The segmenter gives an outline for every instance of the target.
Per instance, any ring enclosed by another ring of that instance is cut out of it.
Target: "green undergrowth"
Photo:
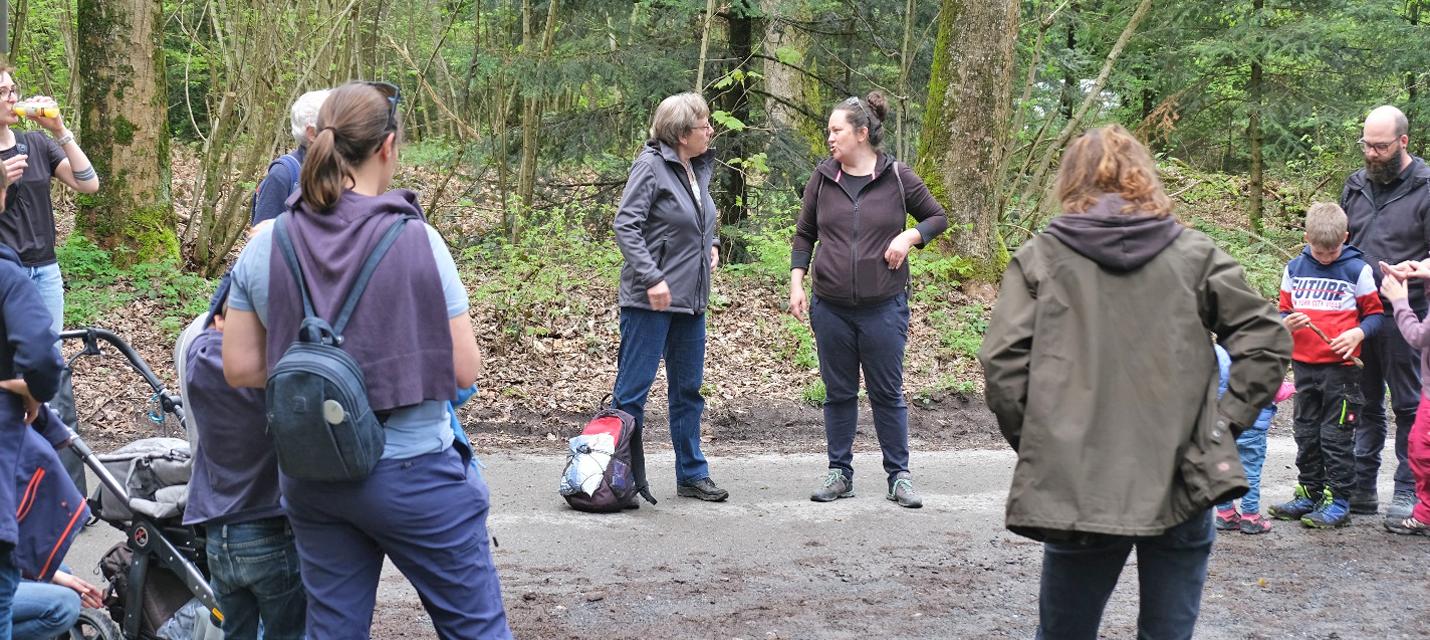
[[[70,235],[66,243],[55,249],[66,285],[64,326],[68,328],[88,326],[114,327],[127,320],[133,322],[136,313],[148,317],[161,331],[166,340],[172,340],[192,318],[205,310],[217,282],[183,270],[172,260],[138,264],[125,268],[115,267],[112,253],[97,246],[79,233]]]

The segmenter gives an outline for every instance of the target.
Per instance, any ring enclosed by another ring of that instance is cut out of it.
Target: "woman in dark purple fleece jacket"
[[[828,122],[830,158],[819,165],[805,188],[803,205],[792,244],[790,312],[801,320],[808,309],[819,357],[820,373],[827,389],[824,407],[829,464],[829,474],[810,498],[822,502],[853,496],[852,446],[856,427],[859,374],[862,367],[888,480],[886,497],[902,506],[916,508],[923,504],[914,490],[909,469],[907,410],[903,395],[902,373],[909,318],[907,299],[909,272],[905,258],[912,247],[922,246],[948,226],[945,213],[913,170],[879,150],[887,108],[883,95],[875,91],[865,100],[853,96],[835,107]],[[813,304],[807,301],[802,283],[813,253]],[[914,228],[905,228],[909,214],[919,222]]]

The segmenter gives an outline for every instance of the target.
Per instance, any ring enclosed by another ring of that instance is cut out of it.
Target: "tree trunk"
[[[1263,70],[1259,50],[1251,64],[1248,86],[1248,131],[1250,160],[1248,218],[1252,231],[1258,235],[1264,235],[1263,216],[1264,199],[1263,194],[1263,133],[1261,122],[1263,103]],[[1260,25],[1263,0],[1253,0],[1253,22]]]
[[[896,158],[908,159],[908,143],[905,124],[907,119],[908,107],[911,91],[909,85],[910,68],[914,59],[913,42],[913,30],[916,8],[914,0],[906,0],[902,44],[900,52],[900,72],[898,84],[898,91],[896,121]]]
[[[693,92],[700,93],[704,92],[704,70],[707,60],[709,38],[716,5],[715,0],[708,0],[702,27],[702,33],[696,72],[696,78]]]
[[[729,57],[732,61],[729,72],[749,65],[753,48],[753,24],[756,11],[751,0],[731,0],[727,14]],[[722,188],[714,193],[721,227],[739,224],[748,215],[747,182],[742,165],[723,169]],[[742,123],[751,124],[747,79],[732,83],[719,98],[719,106]],[[722,134],[722,158],[726,161],[751,155],[751,131],[746,129],[741,131],[727,131]],[[745,257],[745,247],[736,244],[727,237],[722,244],[727,261],[742,261]]]
[[[524,100],[522,123],[522,154],[519,172],[518,194],[520,201],[520,214],[524,215],[533,205],[538,155],[540,140],[539,134],[541,115],[542,95],[527,95]],[[550,0],[548,8],[539,60],[543,61],[550,56],[554,43],[554,36],[559,0]],[[509,237],[515,240],[518,232],[519,224],[518,219],[511,219],[509,223]],[[529,43],[534,43],[534,34],[524,39]],[[529,55],[536,55],[528,49],[525,53]],[[531,7],[527,4],[528,14]]]
[[[1006,252],[995,230],[999,215],[997,207],[1001,177],[987,168],[1002,166],[1011,116],[1011,95],[1019,15],[1018,0],[1005,0],[996,3],[985,0],[943,0],[917,168],[949,215],[951,250],[976,262],[975,278],[992,280]]]
[[[1065,120],[1071,119],[1076,96],[1080,91],[1078,74],[1072,63],[1073,54],[1076,50],[1076,34],[1078,6],[1075,1],[1069,8],[1069,18],[1066,28],[1066,40],[1067,60],[1063,66],[1063,83],[1059,103],[1059,110]]]
[[[801,104],[804,92],[804,74],[795,65],[802,62],[809,46],[809,38],[803,31],[777,17],[781,6],[787,4],[779,0],[762,0],[762,10],[769,19],[763,46],[767,57],[763,62],[764,88],[769,97],[765,101],[765,108],[772,130],[795,130],[799,127],[801,115],[792,105]],[[791,17],[797,20],[808,17],[802,0]]]
[[[81,85],[81,120],[85,148],[103,182],[100,193],[80,198],[75,228],[102,247],[113,250],[117,261],[126,263],[178,258],[175,215],[170,194],[169,138],[166,127],[167,101],[162,43],[163,19],[160,0],[78,0],[78,72],[84,77]]]

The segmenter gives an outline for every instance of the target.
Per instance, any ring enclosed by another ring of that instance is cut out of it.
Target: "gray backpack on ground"
[[[383,424],[370,407],[363,373],[355,359],[342,348],[342,333],[379,262],[412,216],[404,216],[391,225],[369,254],[331,326],[315,312],[292,241],[286,231],[290,211],[275,220],[274,239],[296,281],[303,302],[304,316],[297,338],[270,369],[265,390],[268,429],[281,471],[291,478],[309,481],[354,481],[366,478],[381,459],[385,444]]]

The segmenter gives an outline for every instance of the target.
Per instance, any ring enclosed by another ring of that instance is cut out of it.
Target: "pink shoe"
[[[1251,535],[1262,534],[1270,531],[1272,525],[1270,520],[1258,513],[1242,515],[1240,520],[1239,527],[1241,533]]]
[[[1215,515],[1215,526],[1217,530],[1229,531],[1236,530],[1239,528],[1242,517],[1237,511],[1235,507],[1231,507],[1226,509],[1217,508]]]

